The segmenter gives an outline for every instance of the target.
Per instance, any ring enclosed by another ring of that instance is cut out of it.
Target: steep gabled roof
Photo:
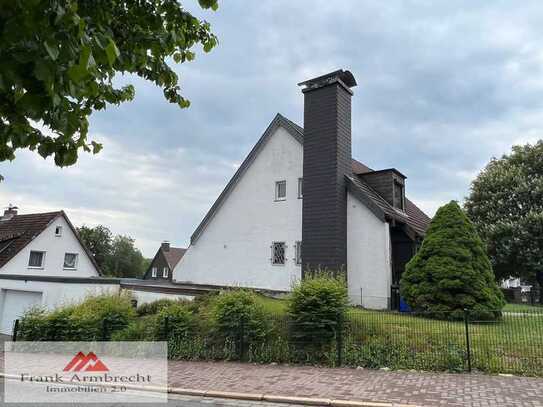
[[[0,220],[0,268],[6,264],[34,239],[39,235],[53,222],[59,217],[63,217],[76,237],[96,269],[99,275],[101,274],[100,270],[94,258],[71,223],[64,211],[32,214],[14,215],[10,220]]]
[[[179,262],[185,253],[187,249],[183,248],[170,247],[169,251],[162,250],[162,251],[167,262],[170,268],[172,271]]]
[[[146,279],[159,255],[162,254],[164,257],[170,269],[172,271],[184,255],[187,249],[184,248],[170,247],[169,251],[164,250],[161,244],[159,248],[141,279]]]
[[[406,198],[406,205],[405,212],[396,209],[364,181],[359,175],[375,171],[353,158],[352,165],[353,176],[347,177],[350,190],[380,218],[388,217],[406,224],[414,230],[423,237],[431,219]],[[283,127],[298,141],[303,144],[304,131],[302,127],[278,113],[233,176],[191,236],[191,244],[195,243],[198,238],[243,174],[254,160],[267,141],[278,127]]]

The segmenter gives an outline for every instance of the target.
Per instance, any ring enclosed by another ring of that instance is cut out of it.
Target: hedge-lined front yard
[[[287,301],[268,298],[244,290],[236,290],[217,295],[200,296],[193,302],[163,300],[132,309],[130,296],[104,296],[92,297],[80,304],[63,307],[51,312],[34,309],[21,320],[18,340],[167,340],[169,344],[169,357],[175,359],[200,360],[244,360],[260,363],[307,363],[336,366],[339,361],[343,365],[379,368],[449,371],[465,371],[467,367],[466,328],[464,321],[449,321],[430,319],[420,315],[365,310],[353,308],[348,309],[341,324],[321,312],[304,319],[287,314],[292,310]],[[491,373],[508,373],[543,376],[543,312],[505,312],[500,320],[493,322],[469,322],[472,368]]]

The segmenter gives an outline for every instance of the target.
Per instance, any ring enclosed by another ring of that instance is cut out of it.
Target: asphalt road
[[[227,399],[216,399],[196,397],[169,395],[167,404],[158,398],[156,403],[139,403],[136,401],[132,403],[93,403],[88,405],[106,407],[115,407],[132,406],[136,405],[141,406],[190,407],[232,407],[236,406],[241,407],[302,407],[297,405],[287,404],[280,404],[264,402],[246,401]],[[15,406],[28,407],[37,406],[41,407],[58,406],[69,407],[77,404],[59,403],[4,403],[4,379],[0,378],[1,401],[0,402],[2,406]],[[80,406],[84,404],[79,403],[76,405]]]

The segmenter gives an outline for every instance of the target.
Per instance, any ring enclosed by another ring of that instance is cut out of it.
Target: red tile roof
[[[77,232],[63,211],[57,211],[55,212],[15,215],[10,220],[0,220],[0,268],[2,267],[14,257],[35,238],[40,234],[58,217],[63,216],[66,222],[73,232],[100,275],[100,270],[91,253],[81,240]]]

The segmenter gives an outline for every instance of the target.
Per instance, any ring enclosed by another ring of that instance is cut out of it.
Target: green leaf
[[[50,40],[48,40],[44,42],[44,46],[48,54],[53,61],[57,59],[59,54],[59,50],[57,44]]]
[[[112,65],[118,57],[119,57],[120,53],[114,41],[110,38],[108,44],[105,48],[106,55],[108,59],[109,64]]]
[[[71,80],[77,83],[81,82],[86,76],[88,72],[85,68],[78,64],[73,66],[68,69],[68,75]]]

